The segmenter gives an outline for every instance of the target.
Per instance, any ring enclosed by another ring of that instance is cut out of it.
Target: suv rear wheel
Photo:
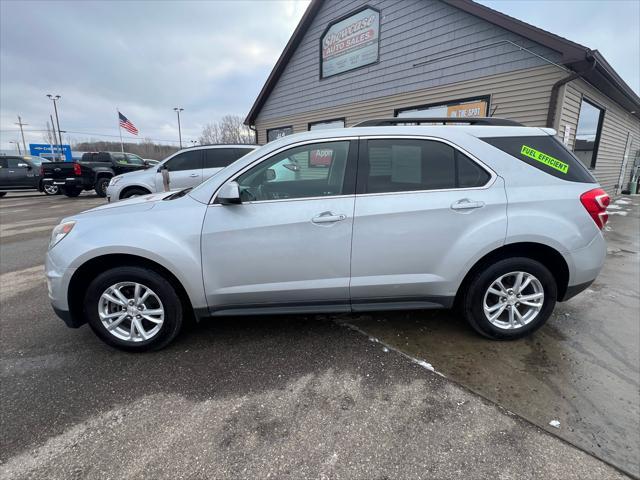
[[[117,348],[132,351],[141,351],[163,348],[179,333],[182,323],[182,307],[181,302],[173,286],[160,274],[152,270],[139,267],[118,267],[102,273],[90,284],[85,296],[84,305],[84,312],[91,328],[106,343]]]
[[[541,327],[551,315],[557,299],[557,287],[555,279],[549,270],[539,262],[523,256],[499,261],[478,272],[471,280],[462,299],[462,305],[464,316],[472,327],[481,334],[492,339],[516,339],[526,336]]]
[[[100,177],[96,182],[95,186],[95,190],[96,194],[100,197],[106,197],[107,193],[107,188],[111,179],[110,177]]]

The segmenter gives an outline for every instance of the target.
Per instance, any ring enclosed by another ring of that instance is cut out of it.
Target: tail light
[[[45,174],[44,167],[41,163],[39,170],[39,173],[40,177],[44,177],[44,172]]]
[[[74,175],[79,176],[81,176],[82,172],[81,171],[81,167],[78,163],[74,163],[73,165]]]
[[[602,229],[608,220],[608,215],[606,212],[607,208],[610,203],[610,197],[604,190],[597,188],[583,193],[580,198],[581,202],[600,230]]]

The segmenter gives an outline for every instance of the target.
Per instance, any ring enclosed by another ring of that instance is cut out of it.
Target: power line
[[[61,133],[71,133],[79,135],[99,136],[104,137],[108,137],[119,138],[118,135],[105,134],[88,132],[66,130]],[[145,138],[133,138],[129,140],[136,141],[141,141],[150,140],[158,142],[175,143],[179,143],[179,140],[154,139],[156,138],[143,137]],[[46,129],[25,129],[24,132],[46,132]],[[18,130],[14,129],[0,129],[0,132],[13,132],[18,133]]]

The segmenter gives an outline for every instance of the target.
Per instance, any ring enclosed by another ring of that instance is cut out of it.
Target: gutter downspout
[[[580,78],[594,70],[597,64],[598,63],[590,51],[586,56],[587,61],[592,62],[589,68],[585,70],[575,72],[570,75],[559,80],[552,86],[550,99],[546,123],[546,127],[550,128],[554,128],[555,119],[560,87],[576,79]]]
[[[249,124],[248,127],[248,128],[254,132],[254,142],[257,146],[258,142],[258,134],[257,130],[254,125]]]

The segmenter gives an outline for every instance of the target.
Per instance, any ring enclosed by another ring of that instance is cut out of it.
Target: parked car
[[[125,173],[148,168],[149,166],[142,158],[135,154],[116,152],[88,152],[83,154],[81,160],[76,162],[49,162],[43,166],[43,182],[44,186],[53,185],[60,187],[65,195],[76,198],[83,190],[94,190],[98,196],[105,197],[108,184],[112,177]]]
[[[59,193],[57,185],[46,185],[42,182],[41,165],[48,160],[35,156],[0,156],[0,197],[5,196],[9,190],[38,190],[48,195],[54,195]]]
[[[255,149],[256,145],[211,145],[187,148],[179,151],[168,157],[153,168],[142,171],[133,172],[113,177],[107,189],[107,201],[112,202],[124,199],[156,192],[164,191],[163,169],[169,172],[169,190],[177,190],[198,185],[228,165]]]
[[[164,347],[178,334],[186,315],[207,316],[448,308],[456,306],[476,332],[493,339],[515,339],[529,334],[545,324],[557,301],[565,301],[587,288],[600,272],[607,250],[601,230],[606,222],[609,198],[586,168],[554,136],[554,130],[526,127],[502,119],[464,119],[468,126],[396,126],[396,120],[372,121],[351,128],[308,132],[283,137],[253,151],[194,189],[159,193],[104,206],[66,218],[53,230],[45,264],[49,295],[56,313],[72,328],[87,322],[102,340],[116,347],[135,351]]]

